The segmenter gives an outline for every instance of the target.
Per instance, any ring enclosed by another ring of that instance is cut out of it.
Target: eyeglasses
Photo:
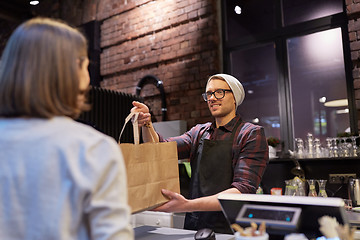
[[[225,97],[225,92],[232,92],[232,90],[224,89],[217,89],[217,90],[213,92],[209,92],[211,91],[202,94],[202,96],[204,100],[204,101],[208,101],[209,97],[210,99],[213,94],[216,99],[221,99]]]

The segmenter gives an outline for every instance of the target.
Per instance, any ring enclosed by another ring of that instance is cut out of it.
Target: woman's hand
[[[139,126],[143,126],[146,122],[147,123],[151,122],[151,115],[149,112],[149,108],[144,104],[137,101],[133,101],[132,103],[134,107],[131,110],[131,112],[139,112],[138,121]]]

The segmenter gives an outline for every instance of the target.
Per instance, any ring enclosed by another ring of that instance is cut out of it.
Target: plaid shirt
[[[190,159],[190,161],[195,161],[197,147],[200,139],[203,134],[205,139],[216,140],[224,140],[229,138],[233,130],[236,130],[235,136],[237,136],[234,140],[232,150],[232,163],[234,174],[233,183],[229,187],[235,187],[242,193],[255,193],[260,183],[263,174],[269,160],[268,153],[268,146],[263,127],[246,122],[242,122],[241,117],[237,116],[224,126],[217,128],[216,127],[215,123],[211,123],[199,124],[195,126],[190,130],[182,135],[177,137],[172,137],[164,139],[160,136],[160,141],[177,141],[178,155],[179,159]],[[241,121],[240,125],[237,129],[233,129],[238,121]]]

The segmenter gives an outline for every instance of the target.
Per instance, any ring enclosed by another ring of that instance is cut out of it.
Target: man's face
[[[213,117],[217,118],[221,118],[226,117],[230,115],[235,115],[235,100],[232,92],[226,91],[225,94],[224,98],[220,99],[216,99],[213,93],[210,98],[209,96],[207,103],[210,111]],[[208,82],[206,89],[206,92],[213,92],[219,89],[222,89],[231,90],[231,89],[226,82],[226,81],[219,79],[213,79]]]

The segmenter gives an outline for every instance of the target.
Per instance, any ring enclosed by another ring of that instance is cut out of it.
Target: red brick
[[[174,16],[179,16],[184,14],[185,12],[183,8],[179,8],[181,9],[176,9],[178,10],[174,11]]]
[[[185,0],[180,0],[182,1],[178,1],[177,6],[179,8],[183,8],[189,5],[190,4],[189,1]]]
[[[189,5],[184,8],[185,13],[189,13],[189,12],[193,11],[195,6],[193,5]]]
[[[354,82],[354,88],[356,89],[360,89],[360,79],[355,79]]]
[[[352,61],[358,60],[359,55],[358,51],[352,51],[351,53],[351,57]]]
[[[187,83],[183,83],[179,85],[180,89],[189,89],[189,84]],[[192,96],[191,95],[188,91],[187,94],[188,96]]]
[[[187,18],[190,19],[197,18],[198,17],[198,13],[196,9],[195,11],[190,12],[187,14]]]
[[[353,68],[352,74],[354,79],[359,78],[360,78],[360,69],[359,68],[355,68],[354,70]]]
[[[360,99],[360,89],[356,89],[355,92],[355,97],[356,99]]]
[[[190,114],[190,115],[192,118],[196,118],[200,117],[200,111],[192,111]]]
[[[357,32],[349,32],[349,40],[351,41],[355,41],[357,38]]]
[[[360,5],[359,3],[355,3],[353,4],[347,5],[346,9],[348,14],[352,15],[351,14],[359,13],[360,11]]]
[[[360,41],[355,41],[357,42],[351,42],[350,44],[350,48],[352,51],[359,50],[360,50]]]
[[[178,22],[182,22],[187,20],[187,14],[183,14],[183,15],[178,16],[176,20]]]
[[[348,24],[349,32],[358,31],[360,30],[360,20],[350,20]]]

